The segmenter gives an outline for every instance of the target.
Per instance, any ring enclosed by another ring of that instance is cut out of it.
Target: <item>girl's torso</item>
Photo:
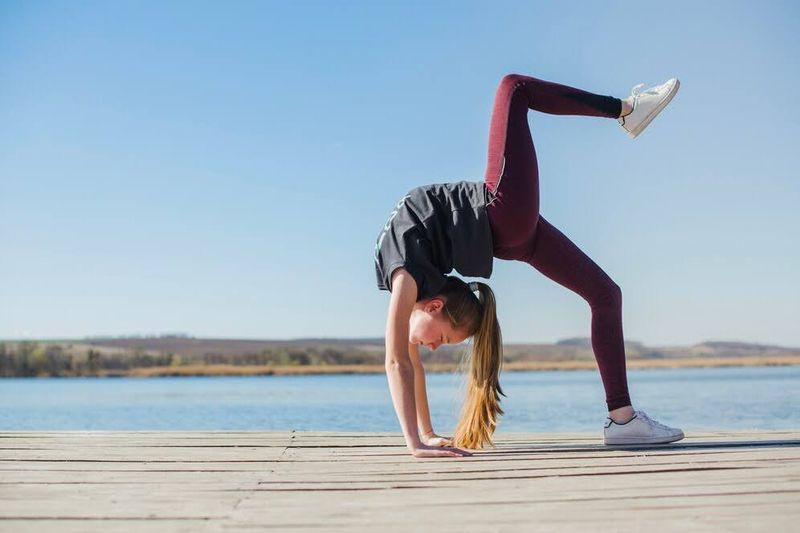
[[[411,273],[418,285],[418,300],[435,295],[444,283],[444,276],[454,269],[462,275],[487,278],[491,276],[493,259],[492,234],[485,207],[494,197],[483,182],[460,181],[451,183],[425,185],[410,190],[395,207],[379,235],[375,247],[375,264],[378,288],[391,291],[390,282],[392,272],[399,267],[403,267]]]

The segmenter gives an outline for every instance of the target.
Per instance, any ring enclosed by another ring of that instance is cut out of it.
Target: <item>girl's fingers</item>
[[[458,457],[471,456],[471,453],[458,448],[444,447],[438,448],[429,446],[422,449],[418,449],[412,454],[417,457]]]

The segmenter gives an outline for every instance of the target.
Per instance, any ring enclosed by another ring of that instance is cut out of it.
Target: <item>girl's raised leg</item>
[[[602,96],[572,87],[517,74],[511,74],[503,77],[496,91],[489,136],[487,164],[485,179],[488,189],[495,194],[487,209],[493,232],[495,256],[504,259],[515,259],[528,252],[526,247],[535,232],[539,214],[539,181],[537,159],[528,123],[528,109],[551,114],[576,115],[615,118],[620,114],[622,100],[609,96]]]
[[[609,410],[630,405],[627,387],[621,313],[621,291],[606,273],[567,238],[539,215],[539,179],[536,155],[528,123],[528,109],[551,114],[618,118],[622,109],[622,101],[617,98],[595,94],[576,88],[523,75],[512,74],[504,77],[497,88],[490,129],[487,167],[485,177],[487,187],[496,195],[487,208],[494,239],[494,253],[497,258],[526,261],[550,278],[582,296],[592,308],[592,344],[605,388]]]

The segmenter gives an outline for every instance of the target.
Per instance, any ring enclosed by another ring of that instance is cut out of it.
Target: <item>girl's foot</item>
[[[616,423],[611,418],[607,418],[604,427],[604,443],[608,445],[633,444],[656,444],[673,442],[684,438],[684,433],[680,429],[667,426],[652,419],[643,411],[637,409],[632,419],[623,424]]]
[[[640,84],[633,87],[631,96],[623,101],[621,116],[616,120],[631,138],[636,138],[672,99],[680,86],[678,78],[672,78],[663,84],[641,91],[645,84]],[[626,102],[632,106],[632,111],[626,114]]]

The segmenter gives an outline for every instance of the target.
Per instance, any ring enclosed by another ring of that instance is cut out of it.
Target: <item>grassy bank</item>
[[[0,377],[150,376],[284,375],[382,373],[385,356],[385,339],[302,339],[290,341],[273,341],[230,339],[209,339],[170,336],[166,337],[85,339],[79,340],[0,341]],[[687,368],[733,366],[800,365],[800,348],[725,341],[708,341],[690,346],[647,346],[639,342],[627,341],[625,347],[628,368]],[[554,344],[503,344],[506,371],[594,369],[596,365],[590,338],[563,339]],[[443,345],[434,352],[423,349],[420,355],[429,372],[453,372],[470,347],[463,345]]]
[[[383,365],[319,365],[297,366],[247,365],[223,365],[189,365],[178,367],[171,366],[138,368],[122,372],[99,372],[101,376],[155,377],[166,376],[230,376],[253,375],[314,375],[337,374],[376,374],[385,372]],[[630,369],[695,368],[728,367],[783,366],[800,365],[800,356],[776,356],[772,357],[712,358],[693,358],[658,360],[629,360],[626,366]],[[582,370],[597,368],[594,361],[528,361],[507,363],[503,366],[505,371]],[[426,372],[452,372],[458,369],[457,364],[430,364],[426,366]]]

